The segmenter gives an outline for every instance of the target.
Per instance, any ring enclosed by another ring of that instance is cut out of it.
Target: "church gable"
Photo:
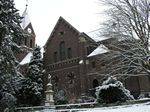
[[[79,35],[81,33],[69,23],[62,17],[60,17],[57,22],[54,28],[47,41],[45,45],[45,47],[49,46],[49,43],[52,41],[53,37],[58,38],[56,37],[61,37],[65,38],[66,36],[70,36],[72,35],[68,34],[68,32],[72,32],[74,36],[75,35]]]
[[[86,47],[84,47],[87,53],[84,55],[87,55],[92,52],[95,48],[96,42],[92,39],[86,34],[83,32],[80,33],[80,32],[64,19],[65,18],[60,17],[57,22],[44,47],[45,51],[45,59],[47,60],[46,63],[48,64],[53,63],[64,60],[72,58],[76,58],[81,56],[83,54],[81,53],[83,49],[81,49],[83,42],[85,46]]]
[[[80,32],[76,29],[69,23],[64,19],[61,17],[60,17],[55,26],[51,34],[44,47],[45,49],[45,58],[49,61],[46,63],[53,63],[55,62],[64,60],[69,59],[74,57],[78,57],[78,53],[79,54],[77,50],[79,45],[79,41],[78,37],[80,36]]]

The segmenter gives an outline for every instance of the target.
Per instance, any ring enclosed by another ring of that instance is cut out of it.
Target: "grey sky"
[[[37,37],[36,38],[36,43],[41,46],[43,46],[48,38],[58,19],[61,16],[65,19],[77,29],[81,32],[85,32],[86,33],[96,29],[99,28],[99,24],[102,20],[106,19],[101,15],[97,13],[99,13],[105,8],[99,5],[98,0],[28,0],[28,11],[30,18],[31,21]],[[16,8],[20,10],[20,14],[22,14],[25,8],[26,2],[26,0],[14,0],[15,4],[16,4]]]

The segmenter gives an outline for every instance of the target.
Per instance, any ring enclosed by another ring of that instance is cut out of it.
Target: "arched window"
[[[54,62],[57,62],[57,52],[54,52]]]
[[[30,48],[34,47],[33,46],[32,44],[33,44],[32,38],[30,41]]]
[[[24,43],[24,45],[27,45],[27,38],[25,38]]]
[[[96,79],[94,79],[93,82],[93,87],[91,91],[91,95],[96,98],[95,91],[96,91],[96,87],[100,86],[99,85],[99,81]]]
[[[61,42],[60,42],[59,46],[60,56],[60,60],[64,60],[65,58],[65,42],[63,41]]]
[[[67,53],[69,59],[72,58],[72,49],[70,48],[68,48]]]
[[[92,64],[92,68],[95,68],[96,66],[95,61],[93,61]]]

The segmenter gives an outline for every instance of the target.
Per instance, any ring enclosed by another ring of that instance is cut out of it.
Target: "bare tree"
[[[150,75],[150,53],[149,48],[150,28],[149,16],[150,6],[150,0],[103,0],[103,4],[110,6],[110,7],[106,12],[108,15],[109,19],[105,22],[104,23],[102,28],[103,30],[101,31],[102,35],[108,37],[117,38],[117,41],[116,41],[108,46],[111,49],[109,53],[106,54],[103,60],[107,60],[106,68],[109,68],[110,74],[131,74],[129,73],[136,74],[142,72],[146,72]]]

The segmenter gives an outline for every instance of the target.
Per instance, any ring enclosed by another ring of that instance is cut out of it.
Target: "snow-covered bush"
[[[130,91],[126,89],[125,88],[121,82],[119,81],[114,77],[109,77],[107,80],[102,83],[102,86],[97,87],[96,90],[97,102],[102,103],[113,103],[118,101],[123,102],[127,101],[128,100],[133,100],[134,98],[130,93]]]

